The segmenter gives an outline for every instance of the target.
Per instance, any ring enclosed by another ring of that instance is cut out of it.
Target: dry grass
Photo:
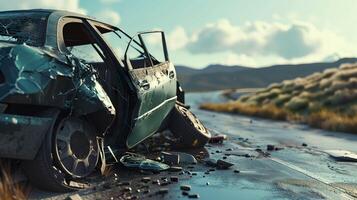
[[[228,103],[222,103],[218,104],[214,103],[207,103],[200,105],[200,109],[209,110],[219,112],[224,112],[240,114],[254,116],[273,119],[278,120],[286,120],[293,115],[287,111],[279,108],[272,104],[265,105],[263,106],[259,106],[237,102],[230,102]]]
[[[200,108],[205,110],[209,110],[219,112],[224,112],[240,114],[278,120],[296,121],[302,123],[306,123],[312,127],[319,128],[327,130],[353,133],[357,133],[357,115],[348,116],[337,112],[324,109],[323,110],[319,110],[309,114],[300,114],[294,113],[283,108],[280,108],[272,104],[260,106],[256,105],[252,105],[239,102],[230,102],[228,103],[222,103],[218,104],[214,103],[206,103],[201,105]]]
[[[349,116],[341,114],[340,113],[327,110],[321,110],[321,111],[313,113],[307,117],[306,122],[308,124],[313,127],[320,128],[327,130],[336,131],[346,132],[353,133],[357,133],[357,116]]]
[[[11,167],[9,163],[0,161],[1,170],[0,181],[0,199],[3,200],[20,200],[27,199],[29,192],[26,188],[18,184],[15,184],[11,176]]]

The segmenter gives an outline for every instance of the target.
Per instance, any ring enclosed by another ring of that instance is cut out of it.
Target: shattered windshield
[[[4,13],[0,14],[0,41],[4,41],[13,43],[18,44],[22,44],[24,43],[31,46],[43,46],[45,41],[47,19],[49,14],[42,12],[34,12],[32,13]]]

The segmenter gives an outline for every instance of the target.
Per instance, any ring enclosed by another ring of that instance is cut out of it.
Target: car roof
[[[60,50],[58,43],[57,30],[59,21],[63,18],[68,17],[70,17],[82,19],[89,20],[93,22],[101,27],[105,27],[105,29],[119,30],[123,32],[122,30],[117,27],[114,26],[104,22],[98,20],[93,17],[88,16],[81,14],[69,11],[64,10],[46,9],[29,9],[27,10],[16,10],[4,11],[0,11],[0,15],[12,14],[10,15],[12,16],[17,15],[32,14],[36,15],[37,14],[44,14],[48,16],[46,35],[45,43],[44,46],[49,46],[54,48]]]
[[[25,10],[14,10],[4,11],[0,11],[0,14],[4,14],[9,13],[13,14],[36,13],[46,13],[50,15],[55,14],[58,18],[63,17],[75,17],[84,19],[88,19],[105,25],[112,28],[113,29],[118,29],[118,28],[110,24],[100,21],[94,17],[93,17],[78,13],[64,10],[48,9],[27,9]]]

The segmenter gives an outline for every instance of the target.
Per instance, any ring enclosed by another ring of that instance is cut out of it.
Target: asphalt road
[[[230,170],[216,170],[206,173],[211,168],[202,163],[194,166],[183,166],[187,173],[171,173],[165,172],[153,175],[148,175],[120,168],[115,169],[120,182],[129,181],[133,190],[132,194],[144,199],[188,199],[180,190],[181,185],[186,184],[191,186],[190,194],[198,194],[200,199],[209,199],[227,199],[357,199],[357,163],[349,162],[339,162],[330,157],[325,151],[338,149],[357,152],[357,135],[338,133],[312,129],[307,126],[248,117],[203,111],[198,109],[198,105],[203,102],[218,102],[226,100],[217,92],[209,93],[192,93],[187,95],[187,104],[191,105],[191,109],[213,133],[227,134],[229,139],[221,145],[209,145],[202,151],[206,151],[210,158],[221,159],[226,156],[225,160],[235,164]],[[113,180],[112,176],[91,184],[96,187],[78,192],[83,199],[121,199],[123,187],[113,184],[106,187],[102,185]],[[143,194],[136,189],[141,186],[140,181],[143,176],[150,176],[152,180],[173,176],[179,176],[179,182],[162,186],[150,185],[150,193]],[[70,194],[54,194],[34,190],[30,197],[34,199],[42,198],[55,199],[63,199]],[[270,156],[262,156],[257,149],[266,150],[267,145],[273,145],[282,149],[277,151],[269,151]],[[161,195],[156,194],[161,188],[167,188],[169,193]],[[233,172],[239,169],[239,173]]]

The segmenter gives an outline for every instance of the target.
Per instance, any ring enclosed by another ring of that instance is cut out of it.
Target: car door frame
[[[64,43],[63,32],[63,27],[68,23],[79,22],[83,24],[90,35],[99,46],[99,47],[106,58],[104,61],[108,66],[106,67],[110,70],[114,69],[117,74],[124,80],[123,82],[126,88],[127,87],[129,92],[134,92],[134,87],[131,82],[123,63],[116,55],[111,47],[110,47],[102,36],[102,33],[98,30],[97,25],[114,31],[118,30],[124,33],[128,38],[128,35],[121,30],[117,28],[91,19],[78,17],[74,16],[64,16],[59,22],[57,26],[57,42],[59,51],[65,54],[69,53]],[[122,123],[126,126],[121,126],[119,131],[115,134],[110,134],[111,139],[108,144],[106,141],[106,144],[111,145],[121,145],[116,143],[123,141],[120,137],[122,137],[122,133],[127,133],[129,130],[132,116],[129,110],[130,104],[130,96],[127,97],[126,105],[122,106],[128,109],[121,110],[123,118],[119,120],[126,120]]]
[[[148,77],[150,73],[148,71],[152,71],[159,70],[160,66],[167,65],[168,67],[165,72],[169,77],[169,68],[174,69],[170,71],[174,73],[174,78],[176,78],[176,74],[173,66],[170,62],[166,42],[165,35],[163,31],[147,31],[145,32],[140,32],[133,36],[130,41],[125,51],[124,58],[124,62],[126,67],[128,71],[133,84],[136,85],[138,98],[141,98],[140,94],[145,95],[151,95],[149,94],[144,94],[140,92],[140,81],[136,80],[132,77],[135,76],[135,71],[145,70]],[[161,124],[168,115],[172,108],[173,108],[177,98],[176,93],[176,85],[177,81],[175,80],[174,90],[172,89],[171,93],[167,91],[168,89],[166,82],[162,82],[162,85],[160,85],[166,92],[172,95],[172,97],[166,100],[166,96],[158,102],[152,107],[144,113],[141,113],[141,108],[146,106],[144,102],[139,100],[136,105],[134,111],[134,117],[132,123],[132,132],[128,135],[127,144],[126,142],[128,148],[132,148],[137,144],[149,137],[153,134],[160,128]],[[153,33],[160,33],[161,35],[163,51],[165,59],[165,62],[154,65],[152,58],[153,57],[148,50],[144,41],[141,35],[147,34],[151,34]],[[131,46],[132,41],[141,47],[144,51],[145,56],[149,59],[151,65],[149,70],[147,66],[140,69],[134,69],[128,56],[128,51]],[[140,132],[140,130],[145,123],[148,125],[149,130],[147,133],[143,134],[144,131]],[[140,122],[138,121],[145,118],[151,121],[156,124],[148,123],[144,121]],[[137,37],[139,38],[139,42],[134,39]],[[149,102],[150,101],[154,100],[149,97],[148,98]],[[156,96],[153,95],[153,98],[159,98]],[[159,87],[155,87],[156,91],[157,91]],[[156,126],[153,128],[149,125]],[[149,92],[153,93],[152,91]]]

